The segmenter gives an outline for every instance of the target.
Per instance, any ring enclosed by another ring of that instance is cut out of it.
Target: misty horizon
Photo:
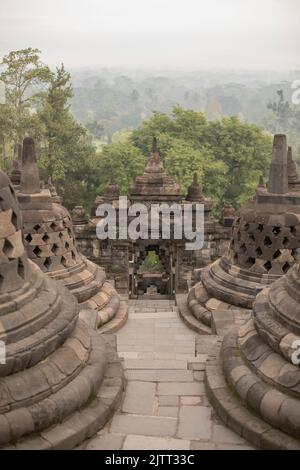
[[[42,2],[35,0],[2,0],[0,14],[0,52],[2,56],[12,50],[36,47],[42,51],[42,60],[52,66],[63,63],[69,68],[75,69],[116,68],[191,71],[211,70],[216,71],[280,71],[299,70],[299,55],[300,33],[299,23],[300,13],[300,4],[298,0],[266,0],[262,3],[258,0],[213,0],[209,2],[202,0],[154,0],[150,1],[126,0],[111,0],[108,4],[102,0],[87,0],[83,3],[78,0],[46,0]]]

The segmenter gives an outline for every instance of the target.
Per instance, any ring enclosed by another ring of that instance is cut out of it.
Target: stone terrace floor
[[[204,354],[210,338],[206,335],[204,351],[196,356],[196,334],[182,323],[173,302],[165,300],[129,301],[129,318],[126,324],[117,334],[118,353],[124,360],[127,385],[121,408],[114,416],[108,425],[87,443],[83,448],[98,450],[206,450],[229,449],[253,449],[246,441],[223,425],[216,416],[206,397],[204,382],[204,364],[208,354]]]

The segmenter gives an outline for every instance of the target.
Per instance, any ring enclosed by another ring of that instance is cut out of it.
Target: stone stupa
[[[104,269],[88,260],[77,250],[72,221],[70,214],[58,201],[56,193],[53,189],[40,189],[39,173],[36,160],[34,141],[27,137],[23,144],[22,169],[20,189],[17,193],[22,213],[24,243],[29,258],[39,266],[41,270],[55,280],[60,280],[75,296],[79,302],[81,311],[90,310],[96,311],[98,315],[98,328],[105,326],[105,331],[109,330],[110,321],[113,330],[125,322],[127,307],[120,299],[112,284],[107,281]]]
[[[292,147],[288,147],[287,163],[288,181],[289,189],[292,191],[300,191],[300,180],[297,169],[297,166],[294,160],[293,161]]]
[[[232,228],[232,237],[228,251],[220,259],[201,270],[201,281],[191,288],[187,300],[189,310],[200,325],[211,326],[213,317],[220,313],[222,318],[230,318],[234,321],[244,321],[243,313],[249,313],[256,295],[262,289],[286,273],[299,258],[300,238],[300,193],[290,191],[288,185],[286,136],[277,134],[274,138],[273,155],[270,171],[268,189],[261,184],[257,188],[255,196],[244,205],[238,213]]]
[[[141,202],[145,204],[149,204],[153,202],[157,203],[162,202],[171,203],[175,202],[180,203],[182,199],[181,188],[179,184],[175,182],[171,176],[167,175],[165,170],[163,161],[160,155],[157,145],[157,139],[153,138],[152,150],[148,157],[143,175],[136,177],[132,185],[131,183],[129,194],[130,201],[133,203]]]
[[[14,188],[7,175],[0,171],[0,338],[2,351],[0,366],[0,449],[71,449],[78,445],[102,428],[120,402],[123,386],[123,374],[121,364],[109,343],[107,336],[99,335],[90,325],[93,318],[96,325],[96,313],[92,311],[88,315],[89,324],[79,319],[79,308],[76,299],[61,283],[57,283],[41,271],[38,266],[28,259],[22,240],[22,219]],[[38,182],[37,173],[32,171],[32,188],[38,196]],[[25,153],[29,141],[25,145]]]
[[[209,397],[218,414],[228,426],[258,447],[265,449],[300,449],[300,264],[298,263],[291,268],[286,276],[282,277],[258,294],[253,306],[253,318],[239,328],[233,328],[225,337],[216,360],[211,360],[207,363],[205,380]]]

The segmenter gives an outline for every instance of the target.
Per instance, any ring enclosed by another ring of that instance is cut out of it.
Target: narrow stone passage
[[[250,445],[239,436],[224,426],[216,416],[206,397],[204,383],[204,366],[207,354],[196,354],[195,334],[182,323],[173,302],[165,300],[129,301],[129,318],[126,325],[117,333],[118,354],[123,357],[127,384],[122,405],[109,424],[85,445],[85,449],[126,450],[186,450],[251,449]],[[206,343],[209,337],[205,337]]]

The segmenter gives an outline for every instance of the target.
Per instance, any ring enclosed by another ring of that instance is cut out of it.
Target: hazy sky
[[[0,0],[0,56],[11,50],[31,46],[41,48],[43,60],[52,66],[63,62],[69,67],[80,66],[110,66],[206,68],[300,69],[300,0]]]

